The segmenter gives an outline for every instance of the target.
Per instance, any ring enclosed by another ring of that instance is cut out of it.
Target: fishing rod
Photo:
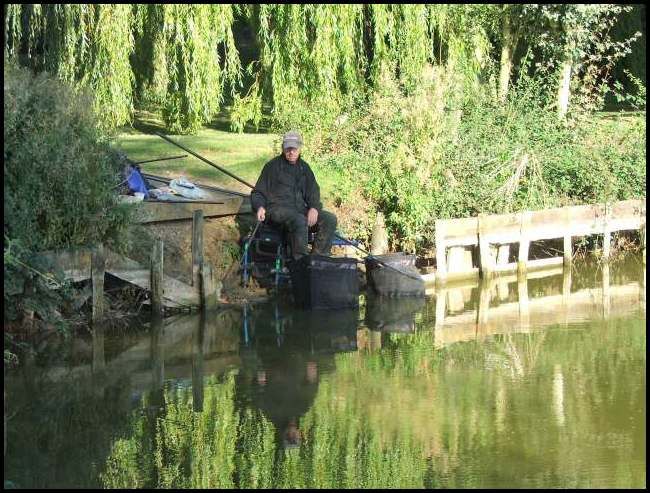
[[[345,242],[362,252],[367,258],[375,261],[381,265],[405,276],[418,281],[422,281],[422,277],[417,277],[408,273],[402,271],[382,261],[375,256],[367,252],[346,238],[341,236],[337,233],[334,233],[334,237],[335,236]]]
[[[164,157],[146,160],[135,162],[132,163],[135,165],[139,165],[141,164],[154,162],[166,160],[180,159],[181,158],[187,157],[187,154],[183,155],[167,157]]]
[[[248,194],[247,194],[226,189],[197,183],[197,186],[202,189],[213,191],[221,192],[244,197],[248,197]],[[144,178],[148,179],[152,179],[156,181],[160,181],[169,184],[172,180],[169,178],[163,177],[146,173],[141,173]]]
[[[146,202],[150,203],[154,203],[177,204],[182,203],[201,204],[224,204],[224,202],[216,201],[189,200],[161,200],[153,199],[155,200],[146,200]]]
[[[173,144],[191,154],[206,163],[214,167],[219,170],[238,181],[246,185],[252,189],[255,189],[255,187],[227,170],[203,157],[178,143],[166,136],[155,131],[154,134]]]

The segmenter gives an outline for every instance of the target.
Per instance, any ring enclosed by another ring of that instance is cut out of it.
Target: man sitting
[[[313,173],[308,164],[300,158],[300,151],[303,145],[299,132],[290,131],[283,136],[282,154],[267,162],[264,167],[251,194],[251,203],[259,221],[266,221],[284,227],[288,233],[292,255],[295,260],[307,254],[308,234],[310,228],[316,229],[316,237],[311,254],[329,255],[337,223],[336,215],[322,209],[320,198],[320,190]]]

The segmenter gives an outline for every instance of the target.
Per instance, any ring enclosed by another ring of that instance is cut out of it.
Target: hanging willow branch
[[[219,4],[10,4],[5,7],[5,55],[38,71],[48,70],[67,82],[91,88],[106,127],[129,123],[135,105],[159,105],[169,131],[181,133],[193,132],[213,118],[221,108],[226,91],[232,91],[237,129],[242,129],[246,121],[259,122],[263,97],[271,102],[276,123],[303,123],[307,119],[323,122],[335,118],[355,97],[365,97],[368,91],[379,86],[384,72],[397,80],[402,90],[409,93],[421,83],[424,69],[430,64],[445,64],[449,70],[459,72],[458,90],[461,95],[465,85],[475,83],[484,66],[483,60],[490,47],[484,27],[492,12],[501,12],[494,6],[398,4],[265,4],[247,7]],[[241,66],[233,32],[235,15],[248,19],[257,31],[260,59],[253,62],[249,86],[241,88]]]

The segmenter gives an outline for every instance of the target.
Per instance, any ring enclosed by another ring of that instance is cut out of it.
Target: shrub
[[[42,317],[47,318],[53,304],[44,302],[52,297],[51,286],[61,284],[43,275],[45,267],[37,264],[33,253],[46,250],[104,243],[119,250],[123,247],[121,237],[129,221],[129,208],[117,204],[115,189],[120,180],[120,165],[116,155],[109,149],[107,136],[100,134],[98,117],[92,113],[92,100],[87,93],[77,92],[44,73],[34,76],[29,70],[16,67],[4,60],[4,231],[5,321],[18,318],[26,300],[21,287],[27,281],[33,285],[35,292],[29,298],[29,305]],[[38,299],[45,303],[39,307]]]
[[[361,238],[369,238],[372,221],[360,217],[378,210],[384,212],[392,248],[410,251],[429,248],[434,242],[434,220],[440,218],[470,217],[482,212],[495,214],[645,196],[645,123],[642,117],[624,124],[606,121],[596,114],[582,115],[568,123],[558,121],[555,110],[540,96],[539,81],[522,74],[505,104],[498,103],[489,92],[466,95],[460,108],[455,106],[453,75],[436,68],[431,71],[427,82],[408,95],[403,94],[393,80],[386,78],[366,100],[359,100],[333,123],[319,128],[308,126],[308,138],[315,166],[338,173],[343,178],[335,200],[343,210],[351,210],[359,199],[351,193],[351,187],[360,187],[367,202],[353,223],[366,231],[354,231]]]

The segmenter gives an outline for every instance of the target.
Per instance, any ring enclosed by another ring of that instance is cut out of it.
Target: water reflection
[[[131,346],[114,353],[111,336],[95,328],[87,365],[49,367],[45,372],[4,381],[20,412],[10,424],[5,475],[21,487],[245,487],[249,488],[292,487],[639,487],[645,484],[645,274],[633,266],[579,267],[573,269],[470,285],[449,286],[428,300],[368,298],[362,309],[327,312],[297,311],[280,300],[202,316],[153,320],[147,334],[133,340]]]

